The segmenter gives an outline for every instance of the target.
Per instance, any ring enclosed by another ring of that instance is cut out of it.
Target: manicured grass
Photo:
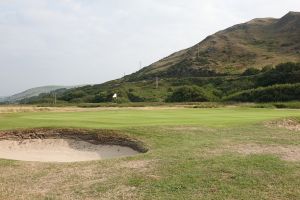
[[[286,161],[278,154],[260,154],[246,155],[233,151],[235,146],[245,144],[268,145],[281,147],[300,146],[300,133],[278,128],[269,128],[263,125],[264,121],[288,117],[300,118],[300,110],[285,110],[242,108],[197,109],[155,109],[131,109],[107,110],[96,112],[72,112],[68,113],[48,112],[0,114],[0,129],[7,129],[33,127],[76,127],[122,129],[126,134],[144,141],[151,149],[148,153],[128,158],[89,162],[62,164],[25,162],[0,160],[0,199],[152,199],[256,199],[300,199],[300,161]]]
[[[136,110],[132,109],[106,110],[95,112],[79,112],[57,113],[49,112],[25,113],[3,114],[0,121],[0,129],[22,128],[31,127],[77,127],[100,128],[118,128],[144,126],[179,125],[198,125],[208,127],[216,127],[237,126],[247,124],[251,124],[266,120],[293,116],[300,117],[300,110],[286,110],[264,109],[242,108],[227,108],[205,109],[162,109],[154,109],[152,110]]]

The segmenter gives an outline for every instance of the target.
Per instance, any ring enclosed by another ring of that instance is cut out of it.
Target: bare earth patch
[[[151,162],[152,161],[138,160],[134,161],[136,160],[132,161],[128,161],[121,164],[121,167],[132,169],[144,169],[148,167],[149,167],[149,166]]]
[[[268,145],[248,144],[242,144],[230,147],[229,146],[229,150],[233,150],[234,151],[245,155],[258,154],[274,154],[280,156],[283,160],[290,161],[300,161],[300,146],[292,146]]]
[[[281,120],[266,122],[266,124],[264,124],[268,127],[275,128],[273,127],[283,128],[293,131],[300,131],[300,122],[298,120],[294,119],[285,119]]]
[[[133,200],[136,199],[140,199],[136,193],[136,189],[137,188],[128,186],[122,185],[121,186],[114,188],[101,195],[100,200],[124,200],[129,199]]]

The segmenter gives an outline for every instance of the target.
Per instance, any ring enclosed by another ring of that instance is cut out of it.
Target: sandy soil
[[[293,131],[300,131],[300,124],[298,120],[294,119],[282,119],[284,120],[271,121],[266,123],[265,125],[268,127],[274,127],[283,128]]]
[[[84,141],[69,139],[29,139],[27,140],[16,141],[12,140],[4,140],[0,141],[0,158],[16,160],[29,161],[52,162],[73,162],[82,161],[101,160],[105,159],[121,157],[130,156],[138,154],[138,152],[128,147],[123,147],[115,145],[95,145]]]

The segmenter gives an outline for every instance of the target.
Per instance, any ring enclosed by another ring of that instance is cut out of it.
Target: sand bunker
[[[16,160],[29,161],[54,162],[70,162],[85,161],[98,160],[121,157],[130,156],[140,153],[128,147],[124,147],[115,145],[96,145],[83,141],[74,140],[66,139],[34,139],[30,140],[16,141],[8,140],[0,141],[0,158]]]
[[[6,159],[26,161],[53,162],[71,162],[86,161],[99,160],[122,157],[131,156],[147,151],[140,142],[118,134],[112,131],[99,130],[95,131],[68,129],[35,129],[31,130],[0,132],[0,158]]]

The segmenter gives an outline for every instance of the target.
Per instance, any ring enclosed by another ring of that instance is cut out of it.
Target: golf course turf
[[[99,161],[68,163],[47,163],[0,160],[0,199],[258,199],[300,199],[300,162],[299,158],[300,142],[300,132],[274,126],[266,126],[266,122],[288,118],[300,120],[300,110],[291,110],[261,109],[233,107],[231,108],[197,109],[189,108],[128,108],[96,110],[77,112],[34,112],[0,113],[0,130],[8,130],[34,128],[70,128],[99,129],[113,129],[121,132],[146,144],[149,152],[130,157]]]

